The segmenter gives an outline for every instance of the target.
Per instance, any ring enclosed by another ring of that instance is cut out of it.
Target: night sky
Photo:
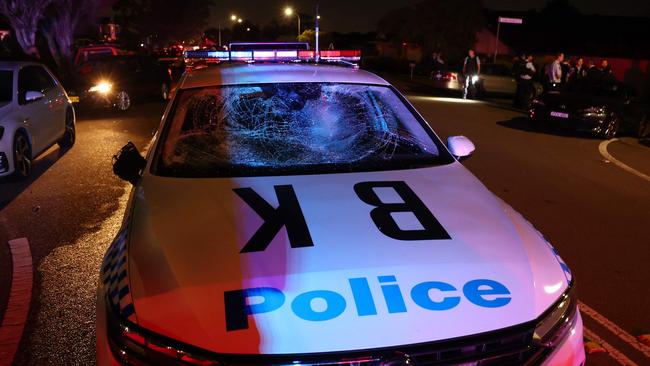
[[[272,18],[283,19],[282,9],[290,4],[303,13],[315,14],[316,2],[320,3],[322,20],[321,27],[324,31],[338,31],[342,32],[375,30],[378,19],[390,10],[406,5],[418,3],[422,0],[318,0],[218,0],[212,15],[212,20],[215,26],[220,20],[224,24],[228,24],[228,16],[233,12],[246,19],[262,25]],[[592,14],[635,16],[650,16],[650,0],[572,0],[571,4],[585,13]],[[494,9],[513,10],[517,11],[543,7],[546,0],[483,0],[486,7]]]

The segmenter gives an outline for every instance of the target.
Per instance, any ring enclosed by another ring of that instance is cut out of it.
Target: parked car
[[[134,101],[156,98],[164,100],[168,99],[171,88],[171,71],[152,57],[144,56],[116,56],[109,59],[97,61],[92,64],[92,72],[84,75],[78,75],[74,83],[74,91],[70,93],[79,98],[79,104],[84,105],[110,107],[123,111],[128,110]]]
[[[62,148],[69,148],[74,144],[76,135],[75,128],[75,115],[73,106],[64,89],[54,75],[44,66],[38,63],[28,62],[0,62],[0,177],[8,176],[14,174],[23,179],[30,175],[33,159],[57,142]]]
[[[127,52],[116,45],[110,44],[102,44],[98,45],[87,45],[77,48],[74,59],[74,66],[78,67],[89,62],[100,60],[104,60],[108,58],[126,54]]]
[[[483,64],[481,67],[480,79],[481,93],[486,94],[514,95],[516,93],[517,83],[512,71],[510,68],[503,64]],[[535,96],[541,94],[543,90],[542,84],[535,82]]]
[[[529,115],[536,123],[538,127],[553,125],[581,132],[587,132],[605,139],[609,139],[621,134],[627,134],[641,137],[648,114],[648,107],[630,95],[620,83],[603,83],[585,80],[567,85],[566,89],[547,92],[533,100]]]
[[[477,83],[477,93],[479,97],[487,95],[504,95],[511,96],[516,93],[517,83],[512,71],[506,65],[500,64],[482,64]],[[433,88],[457,92],[462,92],[464,84],[464,78],[461,73],[452,71],[438,71],[431,74]],[[542,93],[543,89],[541,83],[535,82],[535,96]]]

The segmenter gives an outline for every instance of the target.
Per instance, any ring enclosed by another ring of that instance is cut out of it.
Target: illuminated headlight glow
[[[540,346],[546,348],[555,348],[561,343],[574,325],[577,318],[577,299],[574,293],[574,286],[571,285],[567,291],[561,295],[559,300],[548,310],[536,327],[533,337],[533,341]]]
[[[607,111],[605,107],[591,107],[584,109],[580,110],[580,112],[583,116],[587,117],[598,118],[602,118],[606,117],[607,113]]]
[[[104,81],[103,81],[93,86],[89,89],[89,92],[97,92],[102,94],[106,94],[112,90],[112,84],[108,82]]]
[[[477,83],[479,80],[479,76],[477,75],[473,75],[471,79],[472,83]]]

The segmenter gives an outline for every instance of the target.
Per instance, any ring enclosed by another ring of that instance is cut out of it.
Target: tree
[[[38,23],[41,18],[44,11],[52,0],[0,0],[0,13],[5,15],[14,31],[16,39],[23,51],[28,55],[36,57],[40,57],[36,44],[36,34],[38,27]]]
[[[434,51],[442,51],[450,59],[460,59],[476,41],[476,34],[481,30],[485,23],[480,0],[427,0],[411,6],[403,7],[387,14],[379,21],[379,31],[385,34],[396,43],[408,42],[419,44],[424,50],[426,56]]]
[[[124,26],[123,30],[138,44],[146,38],[153,35],[161,42],[180,41],[191,39],[198,40],[202,36],[202,32],[206,27],[210,14],[210,9],[213,4],[213,0],[168,0],[164,2],[149,0],[118,0],[113,7],[118,21]]]
[[[72,58],[74,34],[81,23],[84,19],[93,19],[98,6],[103,0],[51,0],[51,4],[47,8],[44,13],[45,17],[41,22],[43,33],[47,41],[49,50],[52,56],[59,67],[67,68]]]

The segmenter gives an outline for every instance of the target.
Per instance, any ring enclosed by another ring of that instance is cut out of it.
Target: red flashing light
[[[313,51],[299,51],[298,54],[299,59],[314,59],[315,55],[315,52]]]
[[[320,52],[320,58],[324,60],[333,60],[354,61],[359,61],[361,58],[361,50],[325,50]]]

